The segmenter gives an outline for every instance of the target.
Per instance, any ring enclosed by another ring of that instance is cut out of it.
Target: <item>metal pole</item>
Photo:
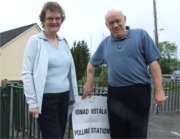
[[[90,55],[92,56],[92,35],[91,37],[91,51],[90,49],[91,53]]]
[[[156,0],[153,0],[153,4],[154,16],[154,29],[155,43],[158,48],[158,35],[157,22],[157,18],[156,5]]]

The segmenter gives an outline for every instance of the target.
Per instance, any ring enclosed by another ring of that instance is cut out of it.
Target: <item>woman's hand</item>
[[[33,117],[37,119],[39,116],[39,112],[38,107],[34,107],[36,108],[29,108],[29,112],[31,113]]]

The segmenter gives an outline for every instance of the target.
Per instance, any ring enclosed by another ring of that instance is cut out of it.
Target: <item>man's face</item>
[[[126,18],[121,12],[117,11],[109,11],[111,12],[107,13],[106,18],[106,25],[107,27],[115,38],[119,39],[124,37],[126,29],[125,26],[126,22]]]

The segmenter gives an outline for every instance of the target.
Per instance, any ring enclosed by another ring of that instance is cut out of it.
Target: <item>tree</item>
[[[163,41],[165,42],[160,42],[158,45],[160,51],[162,56],[162,58],[171,59],[176,59],[177,57],[177,46],[173,43],[167,42],[169,41]]]
[[[82,79],[82,78],[84,75],[85,74],[88,61],[89,61],[90,55],[89,49],[87,44],[83,39],[81,42],[79,40],[78,42],[74,41],[73,46],[73,48],[71,50],[74,60],[76,69],[77,79],[78,80]]]
[[[158,46],[162,56],[162,59],[160,60],[160,64],[162,71],[163,74],[169,74],[173,72],[171,71],[174,71],[176,66],[177,69],[177,64],[179,63],[177,59],[177,46],[173,43],[167,42],[169,41],[163,41],[165,42],[160,42]]]

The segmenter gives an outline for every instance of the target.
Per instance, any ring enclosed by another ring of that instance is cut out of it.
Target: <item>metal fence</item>
[[[36,121],[28,112],[28,107],[26,103],[23,91],[23,87],[17,84],[8,84],[4,87],[0,87],[0,138],[3,139],[12,139],[10,138],[22,139],[29,138],[29,139],[33,138],[34,139],[41,138],[41,135]],[[165,93],[168,98],[165,104],[165,106],[159,109],[155,108],[153,104],[153,98],[154,94],[153,91],[151,97],[152,103],[150,112],[156,114],[163,113],[167,113],[180,111],[180,82],[164,82],[163,85]],[[100,82],[96,82],[95,84],[94,82],[94,95],[106,95],[107,93],[107,83]],[[71,128],[72,130],[71,120],[69,120],[69,122],[67,126],[66,137],[66,138],[70,139],[71,137]],[[82,90],[84,83],[85,82],[79,82],[79,95],[82,95]],[[153,90],[153,86],[152,85],[152,90]]]
[[[28,113],[28,106],[27,106],[23,92],[23,87],[18,85],[12,84],[14,85],[6,85],[6,86],[1,88],[0,100],[1,102],[1,113],[0,122],[1,120],[0,127],[1,125],[0,132],[0,138],[9,139],[14,138],[18,139],[19,138],[23,139],[27,138],[31,139],[32,138],[40,138],[40,132],[38,128],[36,120]]]
[[[163,82],[164,91],[166,96],[168,96],[167,100],[164,106],[157,111],[156,112],[156,113],[160,112],[162,113],[175,112],[180,111],[180,82]],[[153,112],[155,111],[154,106],[152,110]]]

